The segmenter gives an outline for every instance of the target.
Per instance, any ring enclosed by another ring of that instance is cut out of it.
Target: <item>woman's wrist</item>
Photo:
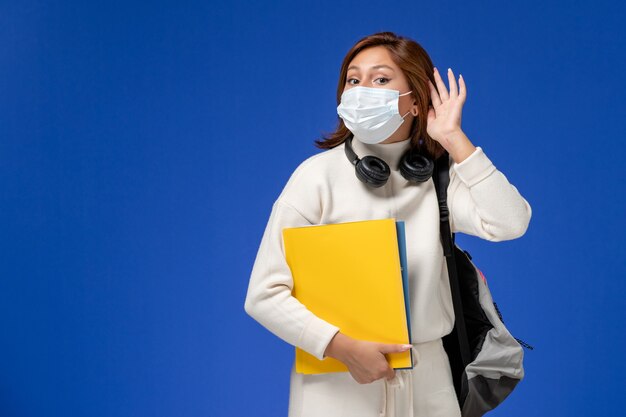
[[[440,142],[440,143],[446,150],[456,164],[460,164],[476,150],[476,148],[462,130],[458,129],[446,135]]]
[[[331,340],[326,349],[324,353],[324,357],[331,357],[335,359],[339,360],[343,362],[345,357],[345,353],[350,349],[350,347],[355,340],[339,331],[335,335]]]

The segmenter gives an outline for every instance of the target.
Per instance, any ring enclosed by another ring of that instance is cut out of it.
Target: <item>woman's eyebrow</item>
[[[386,68],[390,69],[390,70],[395,72],[394,69],[387,65],[383,65],[378,65],[370,67],[373,69]],[[359,70],[359,67],[355,65],[348,67],[348,70],[355,69]]]

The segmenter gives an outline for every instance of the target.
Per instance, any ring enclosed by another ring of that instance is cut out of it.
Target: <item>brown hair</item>
[[[341,102],[341,98],[347,78],[347,69],[351,61],[358,53],[367,48],[377,46],[383,46],[387,48],[393,61],[402,71],[408,82],[409,86],[412,91],[411,96],[415,98],[420,113],[413,121],[410,132],[411,148],[436,160],[444,151],[443,147],[429,136],[426,131],[429,106],[432,104],[428,79],[436,86],[433,74],[434,68],[431,59],[422,46],[413,40],[405,37],[399,36],[392,32],[380,32],[365,37],[358,41],[348,52],[342,62],[337,90],[337,106]],[[323,149],[329,149],[339,145],[352,135],[345,125],[339,116],[336,131],[322,136],[323,140],[315,140],[316,147]]]

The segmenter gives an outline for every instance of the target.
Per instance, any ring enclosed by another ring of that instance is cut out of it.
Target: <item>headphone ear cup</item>
[[[390,169],[387,163],[383,160],[374,156],[369,155],[364,157],[356,164],[355,168],[357,177],[362,181],[376,188],[383,186],[387,181],[390,175]]]
[[[410,182],[421,183],[426,181],[431,178],[434,170],[434,162],[429,158],[416,152],[408,150],[402,157],[399,166],[399,170],[402,176]]]

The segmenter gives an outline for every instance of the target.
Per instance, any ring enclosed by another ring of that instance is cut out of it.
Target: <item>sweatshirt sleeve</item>
[[[251,274],[244,308],[248,314],[274,334],[285,341],[304,350],[319,359],[323,360],[325,349],[339,329],[339,328],[316,316],[294,297],[291,294],[293,283],[291,272],[285,258],[282,236],[282,228],[303,226],[312,224],[293,207],[279,198],[274,204],[258,250]]]
[[[459,164],[452,162],[450,169],[450,181],[448,189],[448,204],[450,215],[452,232],[460,232],[477,236],[490,241],[499,241],[515,239],[521,236],[526,232],[532,213],[529,203],[521,196],[516,187],[509,182],[503,173],[499,171],[485,154],[481,147],[477,147],[475,151]]]

